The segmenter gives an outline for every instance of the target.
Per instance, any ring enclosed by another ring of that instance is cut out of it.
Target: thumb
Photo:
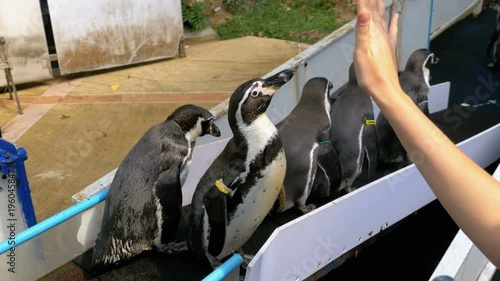
[[[398,27],[399,17],[399,13],[395,13],[392,18],[390,23],[389,32],[389,37],[393,50],[395,51],[397,47],[398,35]]]
[[[357,18],[356,28],[355,41],[355,51],[367,51],[370,47],[369,48],[370,28],[370,13],[366,12],[367,13],[360,13]]]

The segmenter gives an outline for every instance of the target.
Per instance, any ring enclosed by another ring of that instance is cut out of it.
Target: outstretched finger
[[[357,19],[355,38],[355,53],[366,53],[370,48],[369,44],[370,42],[370,26],[371,16],[369,12],[364,12],[366,13],[359,13]]]
[[[392,47],[394,51],[395,51],[397,47],[398,37],[398,27],[399,17],[399,13],[394,13],[391,19],[389,30],[389,39]]]
[[[368,13],[370,12],[373,0],[357,0],[357,11],[358,15]],[[378,0],[374,0],[376,1]]]
[[[377,4],[378,12],[381,18],[385,20],[386,19],[385,6],[384,0],[377,0],[378,3]]]

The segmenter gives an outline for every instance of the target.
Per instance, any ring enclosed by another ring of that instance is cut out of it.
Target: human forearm
[[[417,108],[407,95],[403,93],[401,88],[380,90],[372,95],[398,136],[401,142],[437,197],[455,221],[493,263],[500,267],[500,211],[500,184],[478,166],[461,151]]]

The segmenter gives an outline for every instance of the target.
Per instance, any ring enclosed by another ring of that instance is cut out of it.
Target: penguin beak
[[[271,95],[287,82],[290,81],[294,74],[294,71],[290,69],[286,69],[273,75],[273,76],[266,78],[263,83],[263,87],[264,87],[271,92],[273,92],[269,95]]]
[[[202,122],[202,131],[200,135],[201,136],[203,136],[207,134],[217,137],[218,137],[221,135],[220,130],[215,124],[213,118],[209,118],[209,119]]]
[[[221,133],[220,134],[220,129],[214,124],[216,123],[212,121],[209,126],[208,133],[209,134],[215,137],[220,137]]]

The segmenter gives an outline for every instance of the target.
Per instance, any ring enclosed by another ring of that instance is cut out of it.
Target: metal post
[[[0,37],[0,59],[2,63],[8,65],[2,67],[5,73],[6,81],[6,86],[9,87],[9,91],[10,99],[13,99],[13,96],[15,96],[19,114],[23,114],[23,112],[19,99],[17,92],[17,89],[11,72],[12,68],[10,63],[8,61],[7,56],[3,47],[4,46],[6,42],[4,37]]]
[[[12,94],[13,92],[15,96],[19,114],[23,115],[23,110],[21,106],[19,98],[17,92],[17,90],[11,71],[10,67],[9,69],[5,69],[6,77],[8,77],[7,84],[11,83],[10,84],[11,90],[10,95],[11,93],[11,100],[12,98]]]

